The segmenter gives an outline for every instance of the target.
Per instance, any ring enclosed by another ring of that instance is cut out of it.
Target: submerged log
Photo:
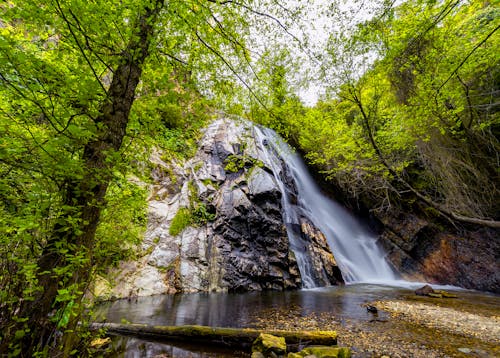
[[[265,333],[285,338],[288,349],[293,351],[305,346],[312,345],[336,345],[337,341],[337,333],[334,331],[291,331],[271,330],[273,331],[244,328],[224,328],[193,325],[175,326],[157,326],[142,324],[95,323],[90,326],[91,329],[105,329],[108,334],[123,335],[129,335],[144,338],[148,338],[156,340],[179,341],[187,341],[231,347],[250,347],[260,333]]]

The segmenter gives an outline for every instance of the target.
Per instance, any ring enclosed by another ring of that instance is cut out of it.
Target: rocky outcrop
[[[247,122],[221,119],[211,124],[205,131],[196,156],[183,165],[163,162],[158,153],[152,156],[154,182],[149,202],[149,217],[147,230],[137,261],[122,263],[112,278],[113,286],[111,296],[118,297],[180,292],[215,291],[279,290],[300,288],[303,284],[295,253],[299,250],[308,257],[319,285],[342,283],[342,277],[324,236],[302,212],[299,224],[294,228],[302,238],[304,247],[292,248],[283,216],[283,195],[293,202],[296,191],[292,178],[286,174],[285,164],[278,170],[270,161],[280,161],[276,153],[271,153],[266,142],[258,139],[255,126]]]
[[[399,212],[389,212],[377,215],[382,224],[380,228],[380,241],[388,254],[388,258],[405,278],[439,284],[449,284],[467,288],[500,293],[500,275],[499,264],[500,240],[498,240],[498,230],[485,228],[479,229],[475,228],[453,228],[447,227],[446,223],[441,223],[409,213]]]

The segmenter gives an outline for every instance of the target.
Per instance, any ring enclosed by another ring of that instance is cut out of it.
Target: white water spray
[[[317,286],[311,274],[311,268],[300,238],[292,229],[293,225],[299,222],[298,216],[299,211],[307,216],[326,237],[331,250],[334,254],[346,283],[362,282],[394,284],[398,279],[397,275],[385,259],[385,254],[377,244],[377,238],[366,230],[360,223],[341,206],[322,194],[319,188],[312,178],[300,156],[296,153],[272,130],[265,128],[256,128],[257,138],[264,144],[267,163],[272,169],[277,179],[282,178],[283,165],[281,161],[285,163],[297,187],[298,198],[296,204],[292,204],[288,196],[284,194],[283,199],[284,220],[287,226],[291,247],[295,253],[305,289]],[[287,190],[285,183],[281,181],[280,185],[283,193]]]

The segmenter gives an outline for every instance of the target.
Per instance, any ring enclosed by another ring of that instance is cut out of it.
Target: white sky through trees
[[[326,46],[330,36],[336,36],[340,33],[351,32],[357,24],[370,18],[384,5],[384,1],[374,0],[376,1],[360,0],[351,1],[343,0],[312,0],[303,5],[304,1],[285,1],[285,6],[295,7],[298,3],[305,8],[302,18],[298,19],[297,25],[289,29],[291,33],[307,42],[308,52],[290,45],[292,55],[302,59],[301,70],[296,74],[297,79],[306,78],[306,83],[296,84],[294,88],[299,88],[298,94],[306,105],[314,105],[324,92],[326,87],[331,85],[329,77],[319,71],[321,66],[325,65]],[[398,6],[402,0],[392,1],[392,6]],[[284,40],[290,43],[291,39],[285,35]]]

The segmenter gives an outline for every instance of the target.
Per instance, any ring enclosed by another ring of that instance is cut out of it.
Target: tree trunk
[[[68,302],[57,302],[58,290],[72,286],[76,296],[75,301],[80,301],[90,275],[95,235],[114,163],[109,156],[119,150],[126,133],[130,110],[134,101],[135,91],[141,77],[141,67],[148,55],[149,45],[154,34],[153,24],[164,2],[156,1],[153,8],[146,8],[139,19],[127,48],[121,54],[121,62],[113,73],[113,79],[107,94],[106,102],[102,104],[96,123],[100,128],[94,140],[86,144],[83,149],[83,157],[84,175],[82,179],[68,178],[62,191],[64,210],[53,229],[53,234],[43,249],[42,254],[38,261],[38,284],[43,290],[35,294],[34,300],[24,302],[17,317],[28,318],[28,327],[32,330],[21,339],[20,344],[23,356],[30,357],[37,349],[44,348],[56,340],[57,322],[49,317],[56,311],[63,309]],[[68,259],[83,253],[83,259],[75,265],[76,269],[69,279],[61,276],[58,271],[72,264]],[[67,356],[73,342],[71,335],[66,335],[58,344],[62,343]],[[0,346],[0,353],[13,349],[8,346],[10,342],[6,339]],[[22,329],[23,323],[13,328],[6,337],[14,337],[16,330]],[[76,328],[76,319],[63,328],[71,330]],[[68,250],[62,253],[61,246]],[[75,217],[79,222],[74,224]]]
[[[264,333],[285,338],[288,350],[297,350],[300,345],[324,345],[329,346],[337,344],[337,333],[334,331],[290,331],[274,330],[270,331],[246,328],[222,328],[192,325],[178,326],[157,326],[142,324],[95,323],[93,323],[90,329],[99,329],[104,328],[109,333],[123,335],[127,335],[158,340],[175,341],[184,341],[238,348],[246,348],[250,346],[261,333]]]

